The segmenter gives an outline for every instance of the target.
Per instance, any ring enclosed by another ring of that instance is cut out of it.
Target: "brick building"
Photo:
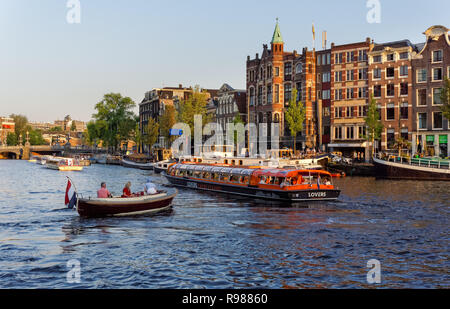
[[[413,57],[412,62],[413,89],[414,93],[413,98],[413,116],[412,153],[424,153],[425,155],[450,157],[449,145],[450,131],[449,120],[444,118],[441,109],[442,103],[440,100],[439,95],[442,88],[445,76],[450,77],[450,41],[448,33],[449,29],[443,26],[433,26],[425,31],[426,39],[425,44],[418,45],[418,54]]]
[[[272,123],[280,123],[280,129],[281,145],[292,147],[293,139],[290,135],[285,119],[285,111],[291,98],[294,87],[298,90],[298,98],[305,104],[307,111],[304,133],[296,139],[299,144],[296,148],[311,147],[316,147],[314,108],[313,104],[316,95],[315,88],[315,52],[304,49],[301,55],[295,51],[291,52],[284,51],[284,44],[278,22],[277,22],[271,43],[271,49],[264,43],[261,59],[257,53],[255,59],[247,58],[247,83],[246,87],[248,110],[248,119],[252,124],[267,123],[269,131],[267,136],[271,135],[270,128]]]
[[[0,117],[0,145],[6,145],[7,143],[7,137],[9,133],[14,133],[15,131],[15,123],[13,118],[5,117]]]
[[[322,149],[326,150],[325,146],[329,144],[331,140],[331,64],[331,49],[327,49],[316,52],[316,93],[317,103],[316,107],[317,123],[317,140],[318,145],[322,146]]]
[[[368,76],[368,53],[371,48],[370,37],[364,42],[335,46],[332,42],[331,51],[331,143],[328,145],[331,152],[336,151],[341,152],[346,156],[352,157],[358,153],[363,154],[367,161],[368,157],[369,146],[364,137],[366,132],[365,117],[368,104],[368,89],[369,85]]]
[[[412,121],[413,117],[412,110],[413,99],[412,70],[411,58],[417,53],[416,46],[412,44],[408,39],[400,41],[374,45],[373,48],[369,53],[369,93],[374,95],[374,98],[377,102],[381,118],[384,128],[381,137],[381,149],[382,151],[395,149],[395,143],[400,137],[410,142],[412,141]]]
[[[216,122],[220,124],[223,130],[226,130],[226,124],[233,122],[237,115],[239,115],[241,120],[245,123],[247,122],[247,109],[246,90],[237,90],[233,88],[227,84],[225,84],[219,89],[216,110]]]

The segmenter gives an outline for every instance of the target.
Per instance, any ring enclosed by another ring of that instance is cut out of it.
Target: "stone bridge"
[[[53,146],[45,145],[39,146],[21,145],[18,146],[0,146],[0,158],[10,159],[29,160],[31,152],[36,152],[42,154],[48,154],[59,153],[65,149],[60,146]]]
[[[102,153],[106,153],[106,149],[99,148],[93,149],[90,147],[74,147],[54,146],[44,145],[38,146],[22,145],[17,146],[0,146],[0,159],[12,159],[29,160],[31,153],[36,153],[44,155],[51,155],[56,154],[60,155],[64,152],[65,153],[78,154]]]

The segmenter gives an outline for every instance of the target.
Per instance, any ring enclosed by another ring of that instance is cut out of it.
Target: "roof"
[[[271,43],[273,44],[282,43],[283,43],[283,39],[281,33],[278,22],[278,19],[276,25],[275,29]]]
[[[410,47],[415,48],[415,46],[408,40],[399,40],[401,41],[397,41],[380,44],[376,44],[373,49],[372,51],[381,51],[385,49],[386,47],[395,48],[399,48]]]

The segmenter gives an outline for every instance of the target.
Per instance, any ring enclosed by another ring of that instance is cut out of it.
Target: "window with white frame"
[[[427,113],[418,113],[418,126],[419,130],[426,130],[427,128]]]
[[[442,103],[441,98],[441,94],[442,88],[433,88],[433,105],[441,105]]]
[[[442,68],[433,68],[433,81],[441,81],[443,79]]]
[[[408,66],[401,66],[400,69],[400,76],[403,77],[407,77],[408,75]]]
[[[386,68],[386,77],[387,79],[391,79],[394,78],[395,74],[395,69],[392,67],[388,67],[390,68]]]
[[[417,81],[418,83],[427,82],[427,69],[418,69],[417,72]]]
[[[432,58],[432,62],[434,63],[438,62],[442,62],[443,60],[443,51],[441,50],[435,50],[437,51],[433,51]]]
[[[409,52],[402,52],[401,54],[400,52],[399,58],[403,60],[408,59],[409,57]]]
[[[442,112],[433,112],[433,129],[443,129],[443,116]]]
[[[381,79],[381,70],[380,68],[377,68],[373,69],[373,79]]]

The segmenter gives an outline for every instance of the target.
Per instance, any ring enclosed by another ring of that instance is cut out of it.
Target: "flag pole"
[[[74,182],[70,177],[66,176],[66,177],[71,183],[72,184],[73,184],[75,190],[75,194],[77,199],[76,205],[76,209],[78,208],[78,204],[79,200],[78,195],[78,191]]]

